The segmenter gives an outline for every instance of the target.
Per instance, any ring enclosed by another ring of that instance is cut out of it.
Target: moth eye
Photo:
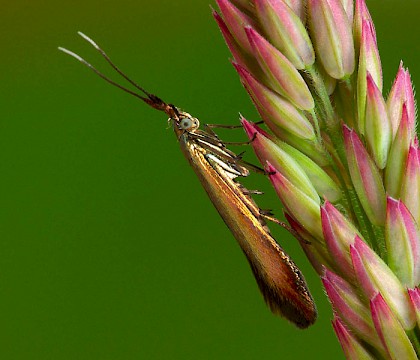
[[[179,125],[181,129],[187,130],[191,128],[192,126],[192,121],[190,120],[191,119],[186,118],[182,119]]]

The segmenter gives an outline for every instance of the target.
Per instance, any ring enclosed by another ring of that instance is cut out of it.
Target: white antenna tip
[[[80,36],[91,44],[97,49],[99,50],[100,49],[98,45],[89,37],[82,32],[80,31],[77,32],[79,36]]]
[[[67,49],[62,47],[58,47],[58,51],[59,50],[75,58],[76,59],[81,62],[85,62],[83,58],[82,58],[78,55],[71,51]]]

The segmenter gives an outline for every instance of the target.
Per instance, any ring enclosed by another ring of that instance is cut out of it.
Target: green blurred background
[[[332,315],[319,281],[295,241],[282,230],[271,226],[276,237],[302,268],[318,305],[319,321],[304,332],[270,314],[259,293],[245,259],[228,230],[210,203],[181,153],[164,116],[124,93],[109,86],[71,58],[56,50],[59,45],[67,47],[86,57],[108,74],[112,73],[97,54],[75,34],[80,29],[95,39],[130,76],[152,92],[194,114],[207,123],[236,123],[239,111],[254,121],[257,117],[228,60],[229,55],[211,15],[207,0],[113,1],[104,0],[72,1],[2,1],[0,27],[0,166],[1,170],[0,245],[0,359],[290,359],[333,359],[344,358],[330,326]],[[420,82],[418,17],[420,9],[419,1],[379,1],[367,1],[376,24],[387,90],[402,58],[410,68],[414,82]],[[253,175],[247,182],[248,187],[265,189],[268,194],[259,200],[262,206],[279,210],[279,203],[263,176]],[[224,130],[219,135],[230,140],[245,138],[242,132]]]

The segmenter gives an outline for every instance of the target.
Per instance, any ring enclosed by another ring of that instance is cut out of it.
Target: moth
[[[173,105],[165,102],[157,96],[150,93],[129,78],[114,64],[106,53],[90,38],[79,31],[79,35],[92,45],[112,67],[115,71],[131,84],[139,93],[131,90],[115,82],[104,75],[80,56],[64,48],[58,48],[82,63],[108,82],[143,101],[152,107],[165,113],[168,117],[180,146],[182,152],[194,171],[213,204],[237,241],[248,261],[259,288],[268,306],[272,312],[285,318],[300,328],[306,328],[315,322],[317,315],[316,308],[302,273],[289,256],[279,245],[272,236],[266,222],[267,218],[287,228],[288,226],[260,209],[251,196],[253,192],[248,190],[237,181],[238,178],[246,177],[250,174],[250,170],[259,170],[254,166],[248,163],[229,149],[207,125],[201,130],[199,120],[188,113]]]

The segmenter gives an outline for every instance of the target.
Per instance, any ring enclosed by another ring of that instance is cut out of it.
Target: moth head
[[[183,131],[187,131],[190,132],[195,130],[198,129],[199,125],[199,121],[198,119],[191,116],[190,114],[186,113],[181,113],[179,117],[176,121],[178,128]]]

